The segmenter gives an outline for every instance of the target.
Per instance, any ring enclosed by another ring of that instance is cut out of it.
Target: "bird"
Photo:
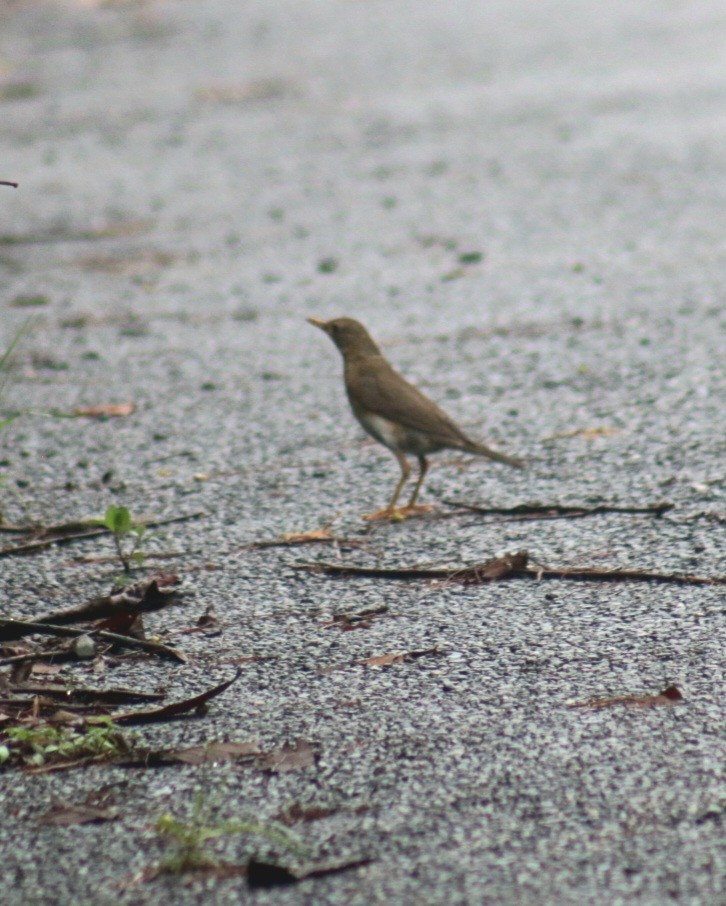
[[[339,317],[327,321],[317,318],[307,318],[309,323],[325,332],[336,345],[343,357],[345,388],[352,411],[366,432],[392,452],[400,465],[401,474],[388,505],[379,511],[365,515],[366,519],[401,519],[430,510],[430,506],[417,505],[418,496],[428,469],[428,455],[444,449],[452,449],[491,459],[518,469],[525,468],[521,460],[492,449],[468,437],[442,409],[408,381],[392,367],[364,326],[351,317]],[[406,455],[416,456],[419,464],[419,474],[406,507],[396,508],[401,492],[412,472]]]

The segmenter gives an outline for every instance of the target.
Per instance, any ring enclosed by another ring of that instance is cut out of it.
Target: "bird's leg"
[[[423,455],[419,455],[418,458],[420,470],[418,478],[410,499],[406,506],[397,511],[401,517],[429,512],[433,507],[430,505],[417,505],[416,501],[428,469],[428,462]]]
[[[396,451],[392,451],[397,458],[401,471],[401,476],[395,488],[391,499],[387,507],[374,513],[364,515],[363,518],[369,521],[394,517],[398,512],[395,507],[402,489],[406,482],[410,474],[411,468],[404,455]]]

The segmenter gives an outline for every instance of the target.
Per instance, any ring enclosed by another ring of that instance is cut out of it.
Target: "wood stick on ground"
[[[560,519],[575,519],[607,514],[649,515],[658,518],[675,507],[674,503],[666,501],[643,507],[599,505],[593,507],[555,504],[519,504],[512,507],[488,507],[451,500],[443,500],[444,504],[482,515],[496,515],[511,516],[513,521]]]
[[[24,683],[10,685],[9,691],[14,693],[36,695],[63,700],[63,705],[84,703],[88,704],[105,703],[118,705],[136,702],[153,702],[163,700],[166,696],[166,692],[146,692],[138,690],[122,688],[101,689],[88,687],[68,687],[62,684]]]
[[[351,565],[327,563],[305,563],[289,564],[290,568],[341,577],[362,577],[395,580],[439,579],[468,584],[514,579],[587,581],[592,582],[648,582],[687,585],[726,585],[726,576],[703,577],[685,574],[670,574],[644,570],[616,569],[564,568],[554,569],[544,566],[529,566],[529,555],[525,550],[479,564],[457,568],[402,567],[396,568],[363,567]]]
[[[152,642],[102,630],[85,630],[59,626],[45,623],[0,618],[0,638],[4,630],[9,630],[14,633],[19,631],[23,634],[12,636],[18,638],[32,634],[39,634],[66,637],[75,637],[87,635],[112,643],[140,649],[184,663],[188,660],[187,656],[180,650],[158,643]]]
[[[111,534],[110,530],[104,526],[89,526],[82,523],[69,523],[48,528],[27,526],[27,535],[34,536],[32,540],[0,549],[0,557],[4,557],[29,553],[38,550],[54,545],[64,544],[79,540]],[[138,524],[151,528],[192,520],[207,515],[203,512],[199,511],[194,513],[157,520],[137,520]],[[6,526],[1,530],[8,532],[19,533],[21,526]]]
[[[56,625],[64,625],[116,617],[122,614],[140,615],[144,613],[158,611],[179,601],[178,578],[174,576],[163,575],[153,577],[126,587],[117,593],[92,599],[77,607],[52,612],[38,617],[35,622]],[[0,638],[4,637],[0,631]]]

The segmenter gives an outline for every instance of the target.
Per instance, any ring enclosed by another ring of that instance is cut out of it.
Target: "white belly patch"
[[[366,413],[358,416],[365,430],[381,443],[390,449],[415,455],[423,455],[440,450],[441,446],[421,432],[406,428],[378,415]]]

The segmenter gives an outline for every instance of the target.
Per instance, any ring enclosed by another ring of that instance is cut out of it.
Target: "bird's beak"
[[[307,318],[306,320],[311,324],[327,332],[327,322],[321,319],[315,318]]]

